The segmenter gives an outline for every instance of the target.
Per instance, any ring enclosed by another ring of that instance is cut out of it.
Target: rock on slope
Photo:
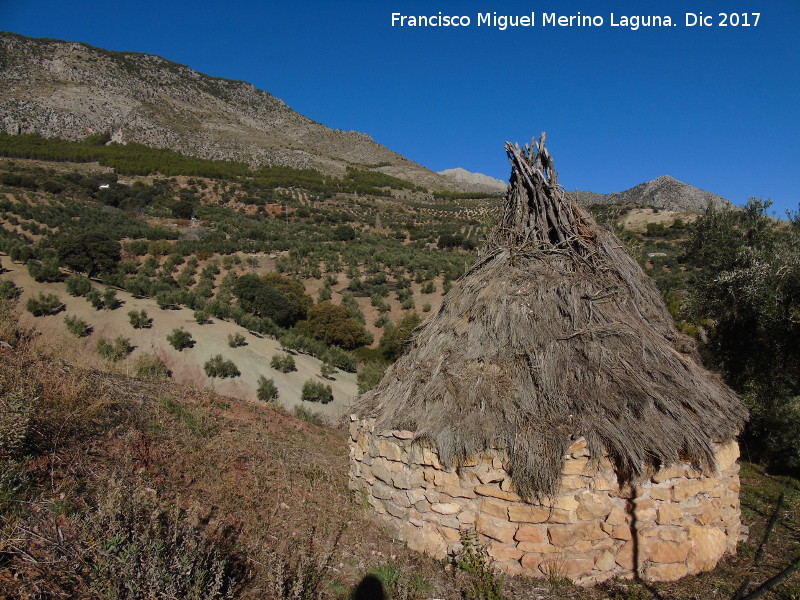
[[[474,173],[459,167],[441,171],[437,173],[445,177],[464,190],[479,192],[496,193],[501,193],[506,191],[507,183],[481,173]]]
[[[200,157],[243,161],[252,165],[275,164],[301,168],[312,167],[333,175],[342,175],[348,165],[382,165],[378,170],[433,189],[453,189],[448,180],[373,141],[368,135],[331,129],[293,111],[282,101],[246,82],[211,77],[157,56],[128,52],[113,52],[76,42],[30,38],[0,31],[0,129],[12,134],[33,133],[76,140],[95,133],[111,132],[115,142],[135,141],[156,147],[165,147]]]
[[[672,177],[665,175],[622,192],[607,194],[580,191],[570,192],[579,204],[585,205],[600,204],[636,204],[674,211],[703,212],[710,204],[717,208],[729,207],[730,203],[722,197],[679,181]]]

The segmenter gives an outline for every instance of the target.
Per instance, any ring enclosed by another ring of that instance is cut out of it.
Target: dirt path
[[[261,375],[273,379],[279,391],[279,403],[291,410],[301,404],[332,419],[347,414],[357,395],[356,375],[337,371],[332,380],[324,380],[319,376],[321,360],[302,354],[295,354],[297,371],[285,374],[270,368],[272,355],[284,351],[275,339],[255,336],[234,323],[214,319],[212,323],[200,325],[193,319],[193,311],[185,308],[174,310],[160,310],[152,298],[136,298],[119,289],[116,296],[124,303],[115,310],[95,310],[84,298],[69,296],[63,283],[35,283],[24,265],[13,264],[4,256],[3,265],[11,269],[1,277],[11,280],[24,290],[18,305],[21,313],[21,322],[33,326],[45,336],[48,344],[57,345],[88,366],[107,366],[94,349],[101,335],[112,339],[120,335],[128,338],[136,347],[129,357],[117,364],[117,368],[133,373],[133,362],[144,353],[154,353],[167,364],[175,381],[195,387],[212,389],[218,393],[256,402],[257,381]],[[54,316],[34,317],[24,309],[25,301],[40,292],[57,294],[67,309]],[[240,377],[229,379],[217,379],[206,377],[202,365],[216,353],[233,361],[241,373]],[[334,401],[326,405],[300,401],[303,383],[309,378],[332,386]],[[178,352],[166,341],[166,336],[176,327],[183,327],[195,340],[195,346]],[[88,338],[76,339],[66,329],[63,318],[68,315],[83,318],[94,330]],[[145,310],[153,321],[151,329],[134,329],[130,324],[128,314],[132,310]],[[243,333],[248,345],[236,348],[228,347],[228,334]],[[106,287],[94,284],[102,292]]]

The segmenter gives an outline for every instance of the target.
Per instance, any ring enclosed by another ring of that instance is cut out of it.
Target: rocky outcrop
[[[666,175],[651,181],[643,183],[625,191],[611,194],[601,194],[584,191],[574,191],[568,193],[580,204],[586,206],[597,204],[633,204],[673,211],[701,212],[710,206],[717,208],[723,208],[732,206],[727,200],[717,195],[684,183],[670,176]]]
[[[495,194],[505,192],[508,183],[480,173],[474,173],[459,167],[458,168],[448,169],[438,172],[438,174],[443,176],[450,180],[455,184],[466,191]]]
[[[74,139],[108,131],[118,143],[134,142],[168,148],[199,157],[242,161],[252,165],[283,165],[301,168],[312,167],[327,173],[341,176],[348,166],[368,166],[432,189],[454,189],[448,180],[375,142],[363,133],[331,129],[293,111],[283,101],[249,83],[208,76],[160,57],[130,52],[113,52],[76,42],[31,38],[9,33],[0,33],[0,128],[10,134],[30,133]]]

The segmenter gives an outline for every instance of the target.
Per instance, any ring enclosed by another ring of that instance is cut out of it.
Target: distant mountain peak
[[[467,191],[495,193],[505,191],[507,184],[500,180],[481,173],[471,172],[461,167],[457,167],[438,172],[438,174],[443,176]]]
[[[685,183],[669,175],[663,175],[653,180],[648,181],[621,192],[609,194],[601,194],[592,192],[576,191],[571,193],[578,203],[583,205],[602,204],[634,204],[653,207],[666,210],[677,211],[702,212],[710,206],[721,208],[729,206],[731,202],[720,196]]]

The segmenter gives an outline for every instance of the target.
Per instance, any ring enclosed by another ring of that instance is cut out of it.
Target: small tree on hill
[[[194,346],[195,342],[190,333],[181,328],[176,328],[167,336],[167,340],[176,350],[181,351],[186,348],[191,348]]]
[[[230,378],[239,376],[240,372],[233,362],[225,359],[221,355],[217,354],[204,363],[204,370],[207,376],[215,378]]]
[[[279,392],[272,378],[267,378],[262,375],[258,378],[257,392],[257,396],[259,400],[267,402],[277,399],[279,396]]]
[[[119,242],[102,233],[95,231],[87,231],[64,236],[56,244],[56,250],[59,261],[62,265],[74,271],[85,273],[90,277],[101,273],[114,271],[121,258],[121,246]]]
[[[314,380],[307,380],[302,387],[301,399],[310,402],[318,402],[322,404],[327,404],[333,400],[332,390],[331,386]]]

